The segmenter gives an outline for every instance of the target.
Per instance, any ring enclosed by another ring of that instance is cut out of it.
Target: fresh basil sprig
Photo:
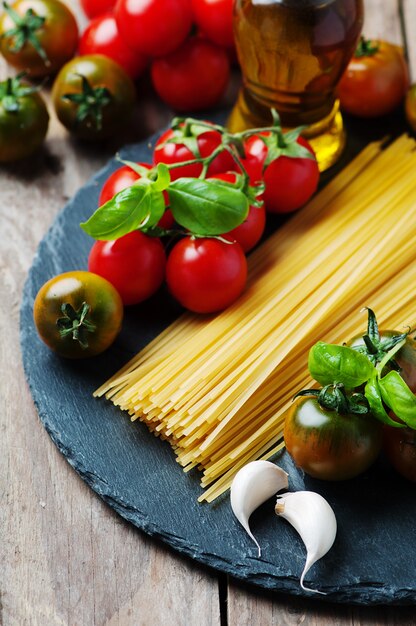
[[[244,177],[238,176],[235,183],[217,180],[208,180],[196,178],[180,178],[171,182],[168,166],[161,163],[153,170],[140,169],[141,177],[130,187],[116,194],[112,199],[102,206],[85,222],[80,225],[85,232],[96,239],[105,240],[114,240],[136,229],[146,231],[156,225],[162,216],[165,209],[164,197],[162,192],[167,191],[169,195],[169,205],[176,222],[191,234],[198,236],[219,236],[235,228],[245,220],[248,214],[250,204],[260,204],[256,197],[263,189],[246,185]]]

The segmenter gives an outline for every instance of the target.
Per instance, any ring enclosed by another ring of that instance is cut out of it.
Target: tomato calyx
[[[304,396],[315,396],[320,406],[324,409],[335,412],[342,415],[354,414],[355,415],[366,415],[370,413],[370,408],[366,397],[360,393],[354,393],[347,395],[344,385],[340,383],[335,383],[325,386],[321,389],[310,389],[299,391],[293,398]]]
[[[77,105],[76,122],[78,125],[88,118],[92,120],[97,131],[102,130],[103,114],[103,109],[111,103],[113,97],[111,92],[107,87],[103,86],[93,87],[85,76],[81,74],[76,74],[81,79],[82,85],[82,91],[78,93],[69,93],[62,95],[62,99],[73,103]]]
[[[45,18],[36,14],[31,8],[27,10],[24,16],[19,15],[7,2],[3,2],[3,8],[7,14],[15,24],[13,28],[3,33],[3,37],[11,37],[13,42],[9,50],[14,53],[20,52],[25,45],[30,43],[44,62],[46,66],[52,65],[44,49],[40,43],[39,39],[36,33],[43,28],[45,22]]]
[[[23,72],[14,77],[10,77],[0,83],[0,102],[5,110],[10,113],[17,113],[20,109],[19,99],[26,96],[39,92],[40,88],[41,87],[35,86],[22,85],[21,80],[27,73]]]
[[[96,330],[96,325],[91,322],[87,317],[91,307],[84,301],[78,310],[75,310],[70,303],[63,303],[61,306],[63,317],[57,319],[56,324],[59,329],[59,333],[62,339],[71,336],[74,341],[78,341],[82,349],[86,349],[89,347],[88,340],[88,333],[94,333]]]
[[[377,42],[367,39],[363,36],[361,36],[355,52],[353,57],[357,58],[370,57],[375,55],[379,50],[379,46]]]

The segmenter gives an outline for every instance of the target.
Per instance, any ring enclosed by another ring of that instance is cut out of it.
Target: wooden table
[[[84,484],[56,449],[40,423],[24,377],[19,348],[19,308],[23,284],[39,241],[59,210],[80,186],[114,153],[119,145],[111,144],[103,148],[81,145],[69,138],[51,112],[50,130],[44,149],[30,160],[14,165],[0,167],[1,254],[0,261],[0,326],[2,333],[0,369],[1,392],[0,441],[1,542],[0,547],[0,623],[5,626],[26,625],[53,626],[154,626],[169,624],[176,626],[265,626],[333,626],[358,625],[409,626],[416,623],[415,607],[357,607],[330,605],[313,599],[305,600],[263,592],[207,570],[169,550],[123,521]],[[412,76],[416,81],[416,0],[365,0],[366,10],[365,34],[407,44]],[[138,141],[163,126],[171,115],[163,106],[146,96],[139,106],[133,130],[122,141]],[[82,22],[78,2],[68,0]],[[7,70],[3,62],[0,66],[0,77],[5,77]]]

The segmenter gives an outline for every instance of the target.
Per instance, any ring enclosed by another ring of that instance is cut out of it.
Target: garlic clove
[[[300,585],[304,590],[325,595],[325,592],[309,588],[304,585],[304,577],[314,563],[326,554],[332,546],[336,537],[337,525],[335,514],[328,502],[320,494],[309,491],[299,491],[278,495],[275,510],[277,515],[284,518],[297,530],[305,545],[307,552],[306,562],[300,580]]]
[[[260,460],[248,463],[239,470],[235,476],[231,485],[231,490],[230,494],[231,506],[234,514],[258,548],[258,557],[261,557],[261,549],[259,544],[251,531],[249,524],[249,519],[254,510],[279,491],[288,488],[288,474],[283,470],[273,463],[265,460]]]

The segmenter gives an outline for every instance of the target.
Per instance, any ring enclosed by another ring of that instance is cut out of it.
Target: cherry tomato
[[[37,331],[42,340],[53,350],[60,355],[69,358],[83,358],[96,355],[107,349],[113,342],[121,328],[123,313],[122,301],[118,293],[110,283],[101,277],[85,271],[74,271],[61,274],[51,279],[42,286],[37,295],[34,304],[34,319]]]
[[[352,414],[342,415],[336,412],[321,407],[316,397],[306,396],[295,400],[288,412],[285,422],[284,437],[287,450],[294,460],[297,466],[313,477],[325,480],[333,481],[350,479],[364,472],[375,460],[380,452],[382,440],[382,428],[380,423],[370,416]]]
[[[197,145],[199,154],[195,154],[185,143],[175,143],[168,140],[175,138],[175,131],[169,129],[160,136],[156,143],[153,157],[155,165],[156,163],[174,164],[194,159],[198,156],[203,158],[209,156],[221,144],[222,138],[220,133],[215,130],[208,130],[197,136]],[[236,163],[230,154],[225,149],[217,155],[208,168],[208,176],[236,169]],[[172,180],[182,177],[198,177],[202,171],[202,165],[196,163],[171,169],[170,174]]]
[[[409,85],[408,68],[400,47],[384,41],[378,40],[367,41],[362,39],[354,56],[351,60],[339,84],[338,92],[342,109],[349,114],[367,118],[385,115],[394,110],[403,100]]]
[[[264,164],[268,154],[268,148],[260,136],[270,134],[265,132],[258,135],[253,135],[248,138],[245,143],[246,158],[244,163],[250,176],[251,183],[258,182],[262,177],[265,184],[265,189],[263,197],[267,211],[274,213],[288,213],[296,210],[305,204],[316,191],[319,180],[319,169],[316,159],[282,156],[277,157],[265,166]],[[304,147],[313,154],[313,150],[309,144],[303,137],[299,137],[297,143]]]
[[[235,241],[240,244],[241,247],[245,253],[249,252],[258,242],[261,238],[265,229],[266,215],[264,204],[260,207],[250,206],[248,216],[244,222],[234,229],[223,235],[223,237],[231,241]],[[228,172],[223,174],[217,174],[211,178],[222,180],[229,182],[235,182],[236,178],[236,173],[232,172]]]
[[[383,444],[386,455],[390,462],[397,472],[412,482],[416,482],[416,431],[409,428],[397,428],[385,425],[383,432]],[[396,418],[392,414],[391,417]]]
[[[116,20],[112,13],[107,13],[96,18],[89,24],[81,37],[79,44],[79,51],[80,55],[96,54],[101,54],[110,58],[122,66],[129,76],[134,79],[142,74],[147,64],[147,58],[128,47],[118,31]]]
[[[411,86],[411,87],[407,93],[405,101],[405,111],[407,120],[412,129],[416,132],[416,84]]]
[[[100,193],[98,206],[101,206],[110,200],[118,193],[124,189],[129,187],[140,178],[140,175],[128,166],[123,166],[111,174],[104,184]],[[171,211],[168,208],[158,223],[158,226],[165,229],[168,229],[172,227],[174,223],[174,219]],[[151,165],[144,163],[140,163],[138,164],[151,170]],[[165,202],[168,205],[168,197],[166,192],[164,192]]]
[[[213,42],[218,45],[233,48],[234,46],[233,23],[233,0],[192,0],[192,9],[195,22],[203,34]]]
[[[37,89],[21,83],[19,78],[10,78],[0,83],[0,162],[9,162],[29,156],[42,144],[47,132],[49,120],[48,112],[43,99]]]
[[[107,279],[118,291],[125,305],[137,304],[148,298],[158,290],[164,279],[166,262],[164,247],[159,239],[147,236],[139,231],[134,231],[114,241],[96,241],[93,245],[89,255],[88,266],[89,271],[93,272]]]
[[[114,134],[129,121],[135,101],[135,88],[133,82],[121,67],[110,59],[101,55],[88,55],[78,57],[67,63],[62,69],[54,82],[52,94],[53,103],[58,117],[62,124],[77,136],[83,139],[102,139]]]
[[[103,14],[113,9],[117,1],[118,0],[81,0],[81,5],[86,15],[91,19]]]
[[[173,248],[168,258],[166,270],[166,278],[169,289],[172,294],[185,308],[198,313],[210,313],[224,309],[237,299],[244,289],[247,276],[247,264],[245,256],[239,244],[234,242],[229,244],[213,238],[196,238],[186,237],[178,242]]]
[[[19,70],[24,70],[29,76],[43,76],[56,73],[66,62],[74,56],[78,43],[78,28],[75,18],[67,6],[58,0],[17,0],[8,7],[0,17],[0,50],[2,54],[10,64]]]
[[[187,36],[191,28],[192,20],[190,5],[190,0],[118,0],[115,9],[115,14],[120,33],[130,47],[141,54],[154,57],[163,56],[170,53],[180,46]]]
[[[196,36],[189,39],[173,52],[164,57],[154,60],[151,66],[151,75],[154,88],[163,101],[177,111],[196,111],[211,108],[219,102],[223,95],[228,84],[230,73],[230,64],[226,51],[200,36]]]

